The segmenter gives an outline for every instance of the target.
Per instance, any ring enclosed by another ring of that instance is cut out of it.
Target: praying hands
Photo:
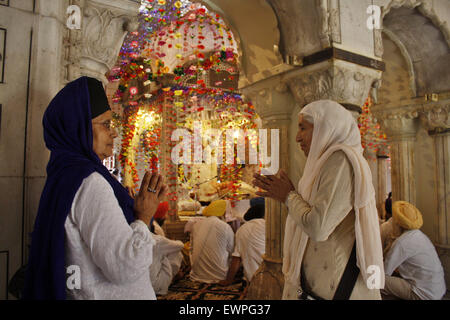
[[[264,176],[257,173],[254,176],[253,184],[258,187],[264,190],[262,191],[258,191],[256,194],[263,197],[269,197],[284,203],[288,195],[292,191],[296,191],[292,183],[286,173],[282,169],[280,172],[280,177],[274,176]]]

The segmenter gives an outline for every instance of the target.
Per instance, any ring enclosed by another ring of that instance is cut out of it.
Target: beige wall
[[[416,205],[423,214],[424,222],[422,229],[430,238],[433,241],[437,241],[438,228],[437,211],[437,205],[435,167],[435,161],[434,144],[433,139],[421,123],[419,127],[414,145],[415,152],[414,159],[414,174],[416,181]],[[409,59],[407,52],[402,52],[401,43],[395,43],[388,34],[383,33],[383,45],[384,49],[383,60],[386,64],[386,70],[383,74],[381,87],[378,91],[378,104],[383,105],[387,108],[395,108],[402,105],[407,105],[415,99],[415,94],[413,90],[414,82],[414,73],[407,61]],[[418,103],[417,98],[414,102]]]
[[[438,229],[437,202],[435,166],[434,141],[425,128],[421,127],[418,132],[416,139],[415,150],[415,161],[416,191],[416,207],[422,212],[424,223],[421,229],[424,233],[428,235],[433,242],[437,242]]]
[[[386,65],[386,70],[383,74],[381,87],[378,91],[379,104],[387,104],[391,102],[407,100],[415,96],[410,85],[410,75],[407,64],[400,50],[395,43],[384,34],[383,35],[383,43],[384,51],[383,60]]]
[[[5,81],[0,86],[0,102],[3,106],[0,133],[0,250],[9,252],[9,280],[22,264],[27,262],[29,241],[46,175],[46,167],[49,155],[43,140],[42,119],[43,114],[50,101],[62,86],[61,63],[62,31],[64,27],[66,0],[56,2],[52,0],[10,0],[10,7],[0,6],[0,28],[7,28],[7,39],[5,61]],[[0,299],[5,299],[6,265],[5,254],[0,254]]]
[[[24,212],[23,201],[24,177],[24,156],[26,123],[29,107],[27,99],[27,91],[29,87],[28,76],[30,53],[32,22],[32,1],[10,0],[10,7],[0,6],[0,28],[7,29],[4,75],[4,83],[0,83],[0,103],[2,107],[0,135],[0,251],[4,252],[0,254],[0,299],[6,299],[6,272],[7,270],[9,279],[21,265],[22,253],[22,225]],[[9,266],[6,265],[6,255],[9,255]]]

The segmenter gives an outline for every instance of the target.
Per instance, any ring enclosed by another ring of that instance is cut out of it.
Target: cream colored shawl
[[[373,280],[373,277],[369,278],[374,271],[372,266],[378,266],[379,282],[379,288],[384,288],[384,276],[383,257],[377,211],[371,173],[369,166],[363,155],[360,133],[356,122],[349,111],[336,102],[329,100],[322,100],[311,103],[304,107],[300,113],[313,120],[314,126],[311,147],[307,160],[303,175],[298,184],[298,192],[306,202],[313,205],[317,190],[313,188],[314,183],[324,165],[331,154],[339,150],[345,152],[353,168],[354,174],[354,209],[356,217],[355,222],[355,229],[357,256],[357,264],[366,283]],[[303,256],[309,237],[293,219],[288,216],[285,228],[283,267],[283,272],[285,276],[285,285],[293,288],[298,287],[300,279],[300,270]]]

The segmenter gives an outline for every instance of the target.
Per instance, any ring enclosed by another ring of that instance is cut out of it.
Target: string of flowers
[[[370,109],[373,104],[371,97],[368,97],[366,101],[362,107],[362,112],[358,120],[358,125],[361,135],[362,148],[372,151],[367,154],[369,155],[374,154],[378,154],[378,153],[388,149],[387,139],[386,134],[382,131],[380,126],[378,123],[374,123],[372,114]],[[375,159],[369,159],[372,160],[377,160]]]

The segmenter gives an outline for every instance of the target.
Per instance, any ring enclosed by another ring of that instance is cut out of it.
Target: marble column
[[[287,207],[278,201],[266,198],[265,221],[266,219],[266,246],[262,264],[254,276],[249,286],[246,298],[252,300],[274,300],[281,299],[284,286],[284,277],[282,271],[284,228],[287,215]],[[275,79],[270,79],[253,87],[247,88],[244,91],[245,95],[249,97],[255,106],[258,114],[263,119],[263,127],[267,129],[274,129],[279,130],[279,141],[278,146],[269,145],[268,150],[275,153],[278,148],[279,167],[288,173],[289,169],[289,154],[291,141],[289,141],[289,129],[292,119],[292,113],[294,102],[286,84]],[[267,141],[271,141],[270,136]]]
[[[82,14],[81,29],[67,29],[66,35],[64,41],[65,47],[64,58],[64,80],[71,81],[81,76],[88,76],[96,78],[102,81],[106,85],[108,82],[105,75],[115,64],[124,39],[128,32],[136,31],[138,27],[138,17],[140,4],[132,1],[112,0],[71,0],[70,5],[77,5],[81,10]]]
[[[419,122],[417,111],[401,111],[405,109],[396,109],[389,112],[375,112],[374,114],[387,136],[390,147],[391,162],[392,196],[393,201],[401,200],[416,204],[416,187],[414,169],[414,161],[415,143]]]
[[[448,100],[447,103],[434,103],[425,105],[421,114],[421,119],[428,130],[434,141],[435,163],[436,197],[438,211],[437,214],[437,236],[435,236],[437,250],[444,268],[445,276],[448,289],[450,286],[450,196],[450,118],[449,114],[450,110],[450,104]]]

